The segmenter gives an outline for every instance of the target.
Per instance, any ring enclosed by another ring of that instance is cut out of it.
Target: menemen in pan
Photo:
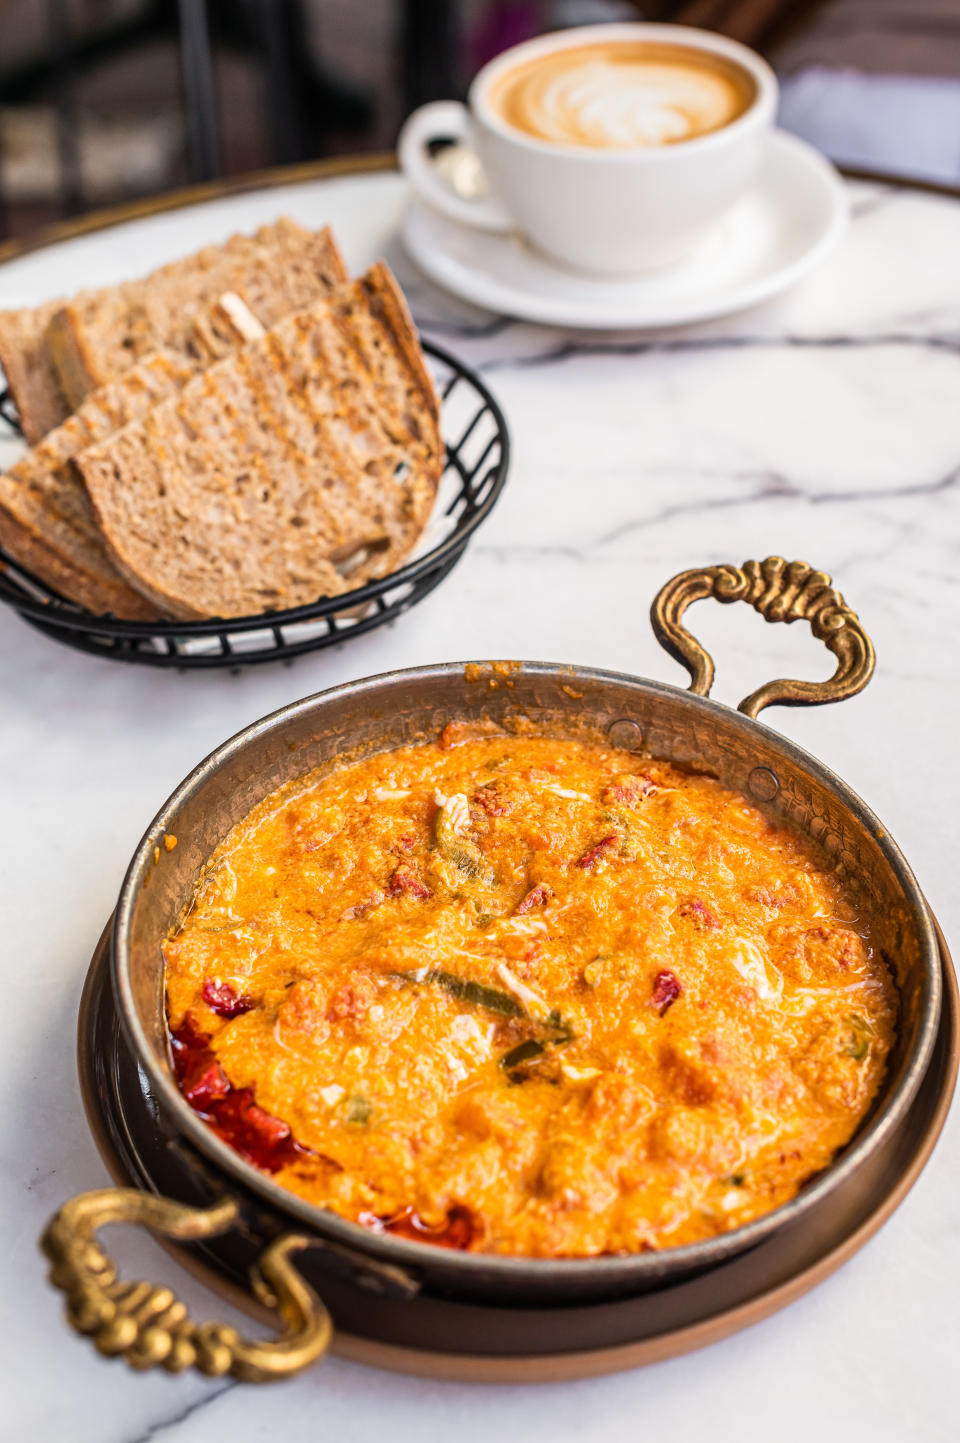
[[[732,1229],[789,1200],[855,1133],[877,1090],[894,1037],[897,995],[860,910],[809,843],[710,777],[594,744],[539,736],[484,736],[452,722],[434,744],[383,753],[274,794],[233,830],[214,855],[178,932],[164,943],[168,1014],[175,1072],[184,1098],[243,1156],[302,1198],[366,1225],[452,1247],[539,1257],[595,1256],[676,1246]]]

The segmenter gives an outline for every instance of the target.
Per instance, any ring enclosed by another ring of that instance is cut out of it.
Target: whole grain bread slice
[[[169,349],[193,353],[195,316],[203,307],[226,291],[236,290],[266,325],[292,310],[311,304],[331,287],[346,280],[346,270],[330,230],[312,232],[283,217],[252,236],[240,235],[171,263],[146,278],[79,294],[70,301],[58,300],[33,308],[0,311],[0,362],[27,440],[33,444],[67,417],[92,389],[113,379],[155,349]]]
[[[77,452],[146,413],[159,402],[180,391],[197,371],[196,364],[174,353],[159,353],[140,362],[117,381],[93,393],[76,413],[57,427],[0,477],[0,545],[12,558],[64,596],[97,613],[110,612],[126,620],[156,619],[158,608],[127,584],[115,567],[105,547],[87,492],[70,462]]]
[[[196,313],[226,292],[236,292],[264,326],[270,326],[285,315],[311,305],[348,276],[329,228],[315,233],[284,217],[250,236],[234,235],[222,246],[210,247],[164,267],[145,279],[81,296],[60,307],[48,322],[46,339],[64,396],[73,408],[93,389],[112,380],[144,355],[164,347],[191,355],[195,342]]]
[[[0,479],[0,545],[16,561],[62,595],[98,613],[108,611],[124,619],[156,619],[159,610],[127,584],[118,573],[105,548],[87,492],[71,459],[78,451],[147,413],[159,401],[179,391],[210,359],[265,333],[264,328],[235,293],[227,293],[197,313],[193,321],[199,362],[165,350],[139,361],[116,381],[90,394],[76,413],[52,431]]]
[[[0,311],[0,362],[8,389],[16,404],[22,429],[28,442],[33,443],[59,424],[70,412],[61,390],[58,376],[44,339],[48,324],[62,303],[58,300],[39,307]]]
[[[296,313],[194,378],[179,395],[76,457],[104,538],[121,575],[160,608],[182,619],[250,615],[337,595],[394,569],[413,547],[429,517],[443,465],[439,405],[401,294],[386,266],[379,264],[358,281],[335,289],[329,301]]]

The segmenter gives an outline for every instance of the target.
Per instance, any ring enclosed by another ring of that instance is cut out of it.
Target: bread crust
[[[402,292],[387,263],[381,260],[374,264],[362,279],[362,284],[374,303],[382,308],[384,318],[390,329],[418,386],[424,401],[435,421],[439,423],[440,401],[431,375],[427,367],[414,322]]]
[[[87,395],[96,387],[93,377],[95,370],[95,359],[85,342],[79,314],[74,304],[68,303],[53,313],[46,327],[43,342],[48,352],[52,368],[69,411],[77,410]]]
[[[71,464],[73,454],[151,408],[162,397],[182,388],[196,368],[182,357],[159,353],[141,363],[115,383],[92,394],[80,409],[47,435],[0,478],[0,542],[15,560],[65,597],[97,613],[110,612],[123,619],[156,619],[160,612],[120,576],[107,553],[83,484]]]
[[[0,362],[8,388],[16,405],[23,433],[29,443],[33,444],[62,421],[71,410],[63,395],[55,367],[44,343],[44,336],[48,323],[62,302],[56,301],[37,308],[0,311]]]
[[[98,576],[73,564],[61,553],[54,550],[37,534],[29,530],[15,519],[0,500],[0,546],[13,560],[42,581],[55,592],[97,615],[111,613],[121,619],[151,621],[159,619],[161,614],[154,605],[135,591],[118,575],[114,581],[106,574]]]

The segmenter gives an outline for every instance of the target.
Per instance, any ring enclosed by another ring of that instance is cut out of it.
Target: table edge
[[[243,193],[353,175],[394,171],[398,168],[393,151],[378,151],[367,154],[354,154],[252,171],[214,181],[181,187],[166,193],[93,210],[80,217],[51,224],[28,236],[0,243],[0,266],[29,254],[65,241],[140,219]],[[960,200],[960,186],[887,172],[840,165],[836,168],[847,179],[879,184]]]
[[[390,150],[361,155],[349,155],[246,172],[214,181],[184,186],[157,196],[146,197],[90,211],[77,218],[52,223],[27,236],[0,243],[0,266],[32,252],[125,223],[239,194],[349,175],[390,171],[397,168],[395,156]]]

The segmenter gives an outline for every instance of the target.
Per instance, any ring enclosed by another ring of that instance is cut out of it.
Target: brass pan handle
[[[283,1329],[274,1340],[244,1340],[231,1325],[193,1322],[170,1288],[118,1279],[115,1267],[94,1237],[97,1229],[109,1223],[138,1223],[173,1239],[195,1240],[220,1234],[238,1220],[237,1204],[228,1198],[208,1209],[200,1209],[128,1188],[109,1188],[82,1194],[65,1203],[48,1223],[40,1244],[51,1264],[50,1280],[67,1295],[67,1318],[76,1331],[91,1336],[97,1349],[106,1356],[122,1356],[136,1370],[160,1366],[174,1374],[192,1366],[209,1377],[230,1374],[245,1381],[260,1382],[283,1379],[301,1371],[327,1351],[333,1328],[325,1305],[292,1264],[290,1255],[308,1245],[308,1238],[287,1234],[269,1244],[250,1273],[257,1299],[279,1314]]]
[[[801,561],[789,562],[774,556],[761,562],[745,561],[740,568],[727,564],[692,569],[674,576],[661,590],[651,606],[651,622],[659,642],[691,674],[690,692],[705,696],[710,693],[715,671],[713,660],[700,643],[680,624],[687,607],[696,601],[710,596],[724,603],[745,600],[769,622],[808,620],[814,633],[837,657],[837,670],[827,682],[812,682],[782,678],[766,683],[742,701],[737,710],[754,719],[763,708],[775,704],[796,706],[838,702],[863,690],[872,675],[875,663],[874,648],[859,619],[832,585],[831,577]]]

